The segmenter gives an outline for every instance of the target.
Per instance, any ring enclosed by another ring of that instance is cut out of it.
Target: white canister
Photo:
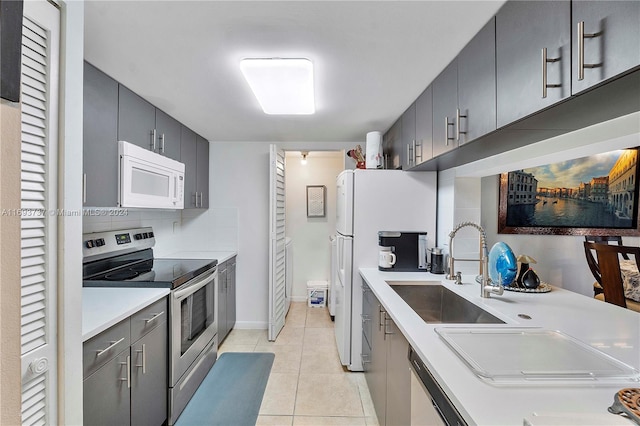
[[[383,168],[382,136],[379,131],[374,131],[367,133],[366,138],[365,163],[367,169]]]

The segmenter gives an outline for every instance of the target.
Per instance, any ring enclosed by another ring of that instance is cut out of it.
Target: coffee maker
[[[388,231],[378,231],[378,242],[381,254],[378,269],[382,271],[406,272],[415,271],[427,271],[428,264],[427,261],[427,232],[410,232]],[[393,264],[383,261],[384,255],[390,251],[395,255]]]

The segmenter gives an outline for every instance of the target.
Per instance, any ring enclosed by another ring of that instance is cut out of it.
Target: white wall
[[[212,142],[210,146],[210,187],[213,209],[227,209],[235,212],[236,222],[227,217],[229,228],[236,226],[237,238],[237,319],[236,328],[266,328],[268,323],[268,280],[269,218],[269,142]],[[227,235],[213,235],[208,228],[215,225],[210,214],[201,216],[200,220],[191,222],[184,227],[189,227],[190,244],[201,244],[217,245],[220,238],[225,245],[231,238]],[[358,142],[332,143],[309,143],[284,142],[277,145],[286,151],[333,151],[353,148]]]
[[[81,220],[80,216],[62,216],[59,221],[59,259],[60,265],[58,271],[58,387],[58,419],[52,423],[73,425],[82,423],[83,407],[77,402],[82,400],[82,369],[77,367],[82,364],[82,313],[80,309],[82,297],[81,257],[82,259]],[[83,41],[84,21],[84,3],[73,1],[60,2],[61,10],[61,39],[60,110],[61,118],[59,146],[59,207],[69,211],[80,211],[82,204],[82,161],[77,160],[82,158],[83,94],[83,65],[84,45]]]
[[[533,266],[542,281],[592,297],[592,285],[594,281],[586,262],[582,244],[583,237],[571,236],[516,235],[497,234],[498,185],[498,173],[578,158],[618,149],[640,146],[640,112],[626,116],[557,137],[439,173],[438,238],[441,245],[454,225],[463,220],[473,219],[484,227],[487,233],[489,248],[498,241],[504,241],[512,248],[515,254],[528,254],[539,262]],[[623,237],[625,244],[636,245],[640,243],[640,237]],[[457,257],[460,246],[456,235],[455,250]],[[479,216],[476,209],[481,207]]]
[[[292,299],[298,301],[306,301],[307,294],[306,285],[308,280],[330,280],[330,247],[329,236],[335,234],[336,190],[336,177],[344,169],[345,155],[342,151],[332,152],[310,152],[306,166],[301,164],[301,155],[299,151],[288,151],[285,158],[286,170],[285,178],[286,198],[286,235],[292,239],[293,261],[293,278]],[[306,185],[326,185],[326,192],[325,217],[307,217],[306,202]]]

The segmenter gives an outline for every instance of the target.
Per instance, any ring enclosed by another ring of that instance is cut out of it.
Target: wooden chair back
[[[603,288],[605,301],[625,308],[627,307],[619,261],[621,255],[626,255],[627,260],[629,255],[633,255],[635,259],[636,265],[640,271],[640,247],[611,245],[604,243],[596,243],[584,241],[585,252],[595,251],[599,270],[601,278],[601,284]]]
[[[602,285],[601,279],[601,275],[598,263],[593,255],[593,251],[585,249],[585,254],[588,265],[594,277],[599,284]],[[617,243],[618,246],[622,246],[623,244],[621,236],[585,236],[585,242],[608,244],[611,242]],[[625,260],[630,260],[626,253],[622,255]]]

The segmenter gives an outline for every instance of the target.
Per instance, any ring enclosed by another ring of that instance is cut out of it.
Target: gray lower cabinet
[[[155,132],[156,108],[151,104],[135,93],[122,85],[119,85],[118,116],[118,140],[126,141],[152,151],[157,151],[157,132]]]
[[[569,0],[552,1],[515,1],[507,2],[496,15],[497,119],[498,128],[514,122],[563,100],[571,95],[571,36],[570,31],[571,5]]]
[[[230,332],[235,326],[236,320],[236,257],[234,257],[228,261],[227,272],[227,327]]]
[[[105,425],[130,425],[130,390],[127,384],[127,367],[130,362],[129,347],[115,356],[94,374],[83,380],[83,424],[96,426]]]
[[[369,341],[370,347],[366,350],[370,355],[365,372],[365,377],[380,426],[384,426],[386,417],[386,387],[387,383],[386,366],[387,359],[386,348],[386,340],[383,327],[384,321],[383,316],[385,313],[382,306],[370,290],[365,292],[365,298],[369,298],[369,303],[363,306],[363,314],[367,316],[371,323],[371,340]]]
[[[235,325],[236,319],[236,281],[235,277],[236,271],[236,256],[224,262],[218,266],[218,339],[219,345],[223,341]]]
[[[458,56],[458,107],[460,111],[460,117],[456,123],[457,128],[456,139],[460,145],[478,138],[496,130],[496,89],[495,18],[492,18],[465,47]]]
[[[168,376],[168,351],[167,300],[164,298],[115,325],[84,343],[83,348],[83,423],[87,425],[144,425],[157,426],[162,424],[167,420]]]
[[[573,1],[571,13],[572,51],[572,93],[576,94],[599,83],[640,65],[640,1]],[[584,43],[582,51],[580,47],[580,39]]]
[[[205,139],[183,125],[181,129],[181,160],[185,165],[185,175],[184,208],[209,208],[209,142]]]
[[[409,344],[367,285],[363,281],[363,359],[364,373],[378,419],[379,425],[409,425],[411,418],[411,379],[408,358]]]
[[[163,424],[167,418],[168,360],[168,336],[167,325],[166,321],[131,346],[131,425],[142,425],[157,426]]]
[[[118,82],[114,80],[90,64],[85,61],[84,66],[83,120],[83,178],[83,205],[94,207],[115,207],[117,203],[117,195],[118,167],[117,163],[118,149],[117,141],[118,115]]]
[[[436,79],[432,82],[433,92],[433,158],[458,147],[456,139],[456,126],[459,126],[459,122],[456,118],[458,107],[458,72],[457,59],[454,59]]]
[[[386,411],[386,425],[407,425],[411,424],[411,373],[408,358],[409,344],[393,321],[387,315],[386,320],[387,358],[386,373],[387,374]]]
[[[218,301],[217,305],[218,313],[217,311],[218,319],[218,342],[221,344],[229,331],[227,327],[227,268],[226,261],[218,266]]]

